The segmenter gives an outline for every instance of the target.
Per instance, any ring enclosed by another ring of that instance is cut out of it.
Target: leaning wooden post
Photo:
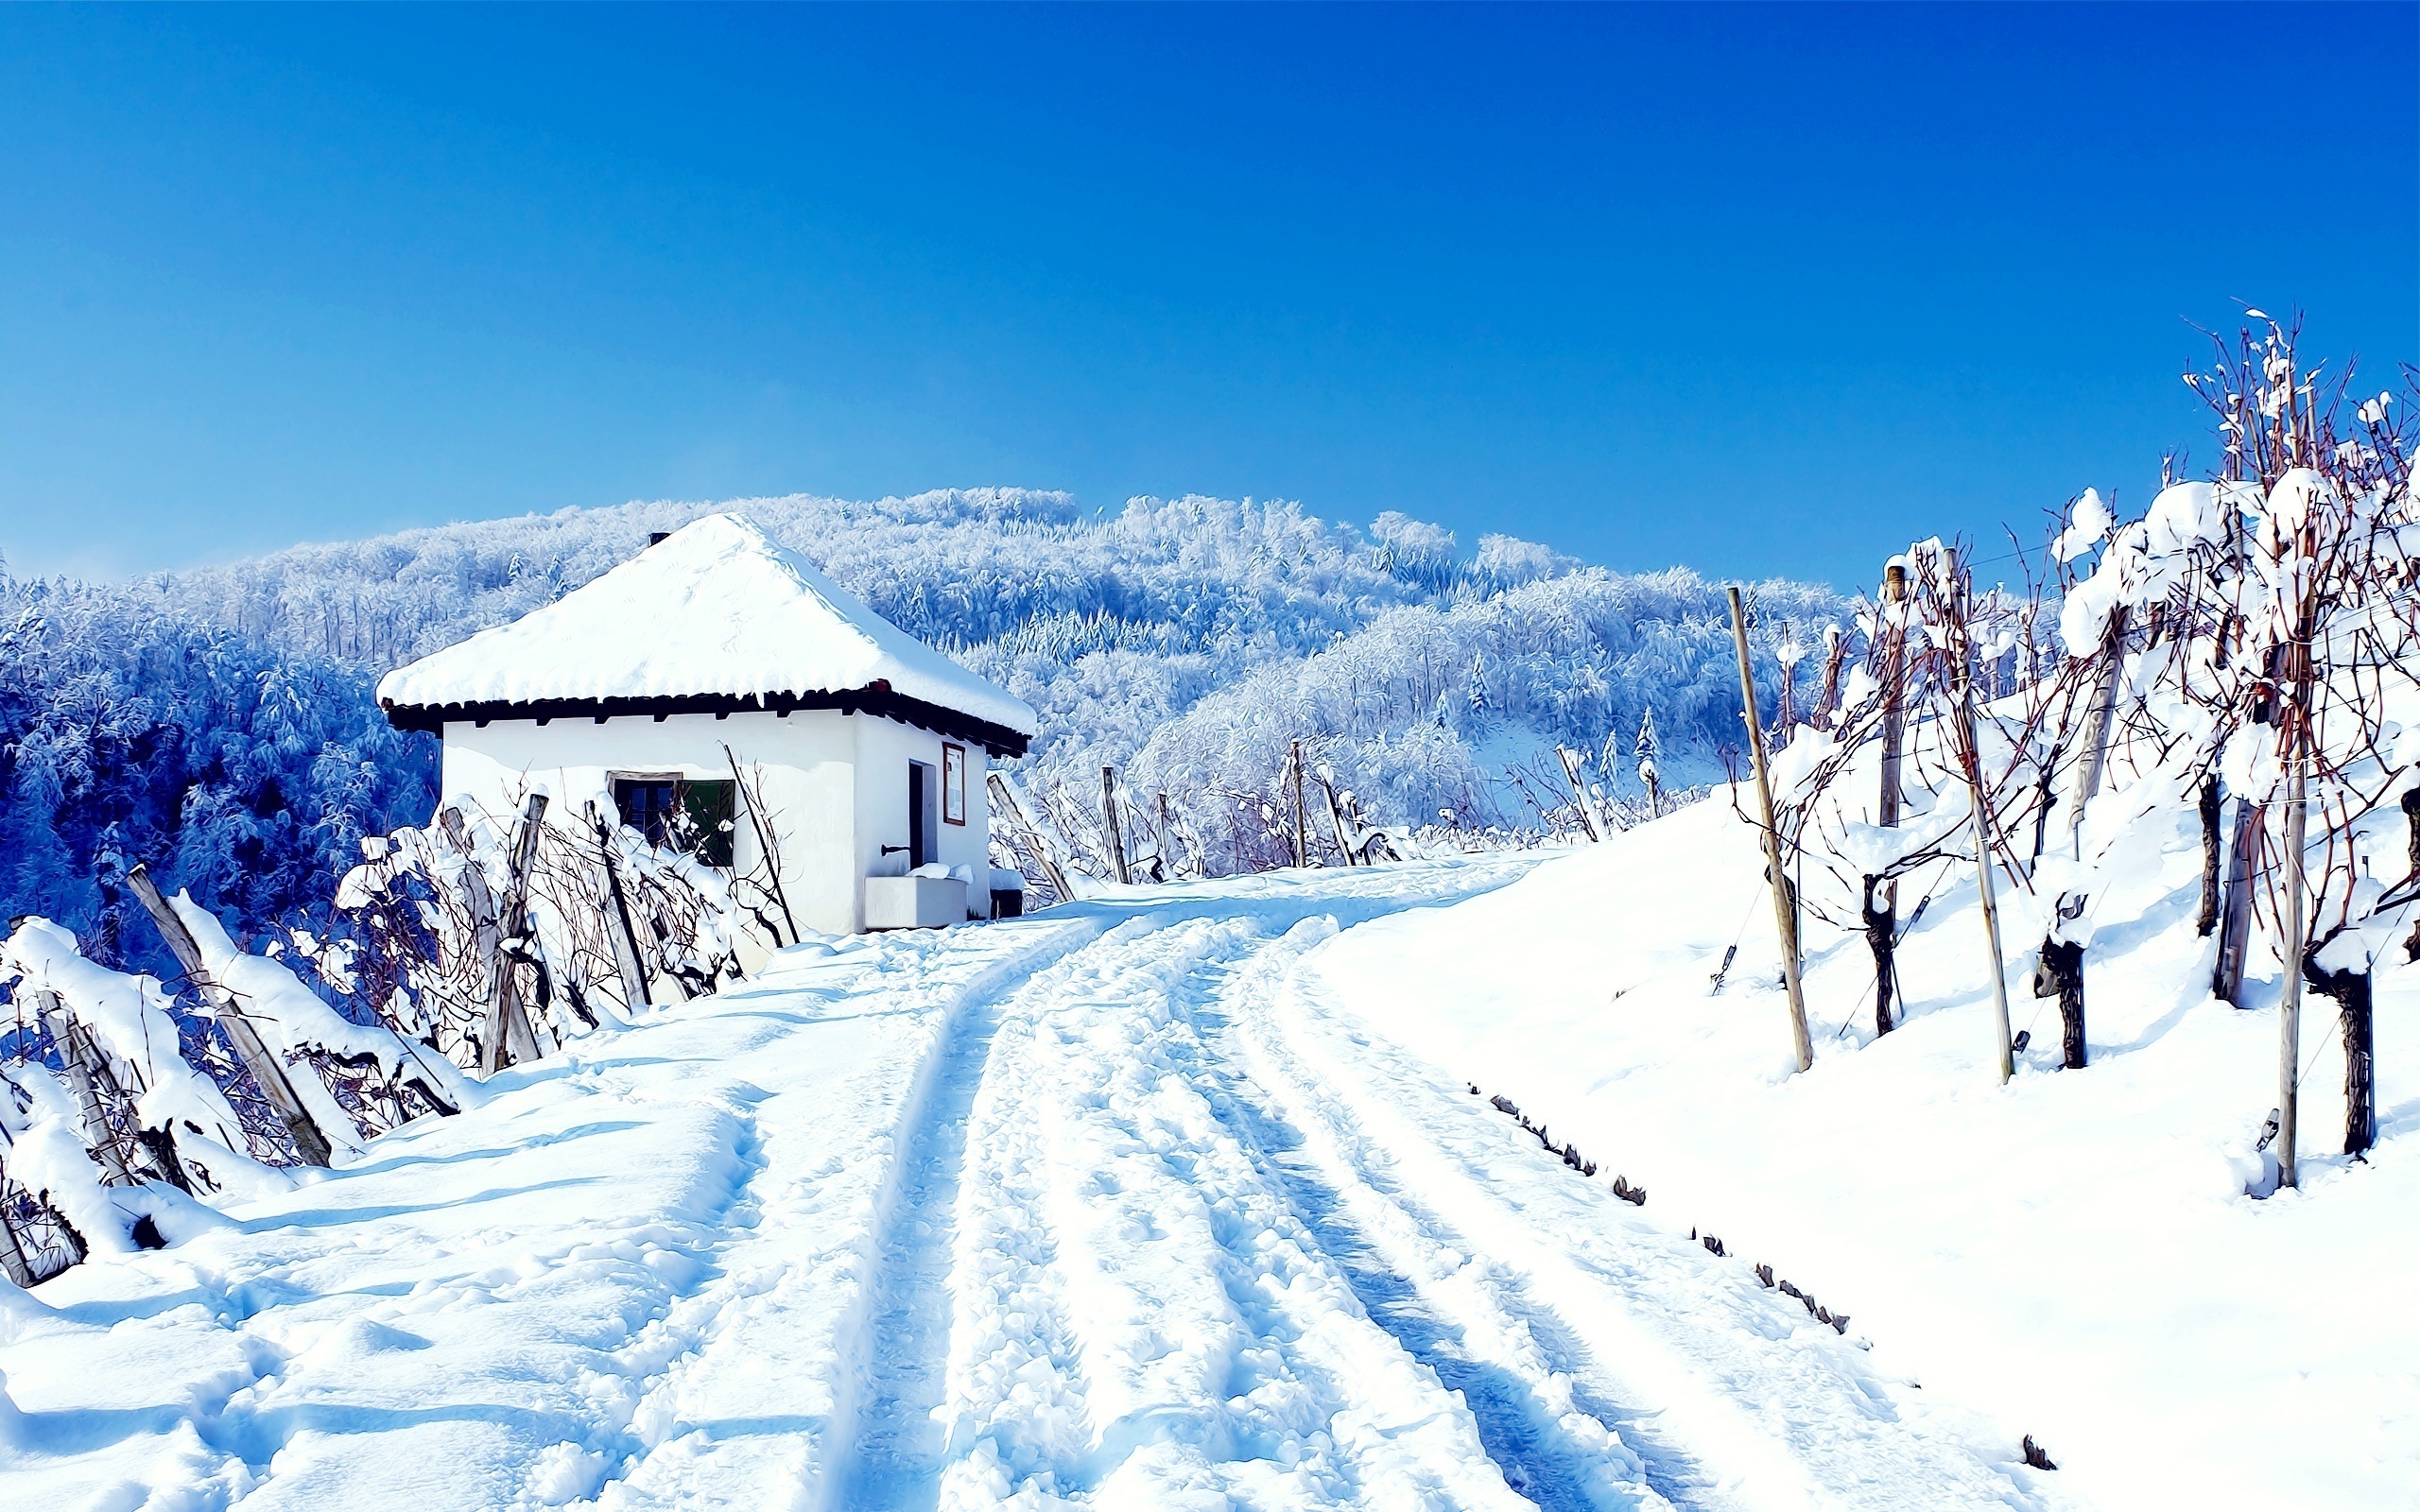
[[[1748,645],[1745,611],[1739,589],[1735,584],[1728,591],[1743,699],[1743,717],[1747,727],[1755,782],[1791,1022],[1796,1070],[1802,1073],[1811,1068],[1812,1051],[1804,1001],[1796,912],[1790,897],[1771,788],[1766,749],[1756,704]]]
[[[1101,770],[1103,842],[1112,861],[1115,880],[1121,885],[1131,885],[1132,879],[1123,829],[1117,811],[1115,774],[1114,766],[1104,765]]]
[[[1601,843],[1604,837],[1593,807],[1580,765],[1580,752],[1557,745],[1557,754],[1567,780],[1583,830],[1592,843]]]
[[[548,797],[535,792],[528,797],[522,824],[516,834],[491,971],[493,988],[480,1047],[480,1071],[491,1074],[515,1061],[536,1060],[544,1055],[519,994],[519,981],[510,952],[527,936],[527,906],[528,884]]]
[[[1300,743],[1298,739],[1289,745],[1289,767],[1292,794],[1293,837],[1293,858],[1296,868],[1307,868],[1309,860],[1306,828],[1304,765]]]
[[[1976,834],[1979,893],[1988,943],[1989,966],[1996,1033],[1999,1083],[2005,1085],[2014,1075],[2014,1047],[1993,875],[1991,811],[1982,775],[1982,757],[1976,716],[1963,591],[1956,592],[1953,673],[1965,749],[1964,765]],[[1958,569],[1953,550],[1944,554],[1944,576],[1954,583]]]
[[[0,1202],[0,1274],[21,1288],[29,1289],[39,1283],[40,1278],[36,1277],[17,1233],[9,1219],[6,1202]],[[4,1195],[6,1189],[6,1171],[0,1168],[0,1195]]]
[[[1002,772],[995,770],[987,774],[987,784],[994,799],[1010,816],[1013,826],[1024,838],[1036,865],[1051,886],[1059,902],[1069,902],[1072,897],[1065,876],[1044,838],[1028,817]]]
[[[607,887],[607,902],[612,914],[607,926],[614,944],[617,970],[624,982],[627,1004],[632,1008],[652,1005],[646,973],[627,900],[614,859],[614,832],[592,802],[587,809],[599,844],[601,865]]]
[[[209,976],[198,942],[161,893],[142,864],[128,872],[128,885],[152,920],[162,939],[198,990],[216,1007],[218,1024],[240,1061],[285,1125],[301,1159],[307,1164],[324,1168],[332,1165],[333,1146],[294,1091],[285,1069],[262,1040],[233,996]]]
[[[108,1185],[130,1185],[134,1181],[108,1121],[101,1089],[87,1056],[88,1047],[77,1034],[74,1022],[56,992],[39,988],[30,995],[37,1018],[46,1026],[58,1049],[77,1101],[88,1148],[103,1167]]]

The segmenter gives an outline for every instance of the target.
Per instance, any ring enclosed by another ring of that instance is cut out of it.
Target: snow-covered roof
[[[1031,707],[888,623],[792,550],[740,515],[721,514],[701,518],[551,604],[388,674],[378,685],[379,701],[391,714],[458,708],[722,698],[780,702],[855,693],[914,701],[1030,737],[1038,728]]]

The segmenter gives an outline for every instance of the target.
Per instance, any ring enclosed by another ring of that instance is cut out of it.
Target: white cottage
[[[441,734],[443,794],[506,816],[532,790],[572,816],[591,801],[662,843],[670,833],[700,834],[702,859],[755,873],[763,849],[734,778],[742,771],[762,798],[790,909],[802,926],[829,933],[955,921],[991,913],[987,773],[992,758],[1022,756],[1037,727],[1032,708],[891,626],[750,521],[728,513],[699,520],[558,601],[387,675],[378,700],[394,726]]]

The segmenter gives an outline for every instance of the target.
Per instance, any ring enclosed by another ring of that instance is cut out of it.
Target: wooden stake
[[[284,1067],[257,1033],[232,995],[208,975],[198,942],[161,893],[142,864],[128,872],[128,885],[152,920],[159,935],[197,989],[217,1009],[216,1022],[252,1080],[286,1126],[300,1158],[308,1164],[325,1169],[332,1164],[333,1145],[297,1095]]]
[[[2297,1157],[2299,1040],[2305,946],[2305,847],[2307,835],[2307,775],[2302,746],[2304,728],[2299,711],[2307,706],[2307,690],[2298,677],[2289,786],[2284,865],[2284,930],[2285,977],[2281,995],[2278,1155],[2280,1190],[2298,1186]]]
[[[1996,1033],[1999,1083],[2004,1086],[2014,1075],[2014,1047],[1993,875],[1991,810],[1982,779],[1982,759],[1974,705],[1970,654],[1963,623],[1964,594],[1960,593],[1959,635],[1953,649],[1960,716],[1969,760],[1964,764],[1978,847],[1978,885],[1989,950],[1989,964]],[[1954,552],[1945,552],[1945,573],[1954,581],[1957,569]]]
[[[45,1023],[60,1051],[72,1091],[76,1094],[88,1149],[104,1169],[107,1185],[132,1185],[134,1180],[108,1118],[102,1086],[88,1057],[91,1047],[78,1032],[78,1026],[56,993],[43,988],[31,994],[36,1015]]]
[[[1005,811],[1025,840],[1037,867],[1050,884],[1059,902],[1073,899],[1063,873],[1043,837],[1028,819],[1002,773],[994,769],[987,774],[987,785],[995,800]]]
[[[548,801],[545,794],[530,794],[514,844],[492,967],[490,1010],[482,1031],[479,1070],[491,1074],[516,1061],[534,1061],[544,1055],[519,994],[518,973],[508,953],[528,934],[526,916],[527,887],[540,829]]]
[[[2265,807],[2239,797],[2234,806],[2233,829],[2228,839],[2228,853],[2219,925],[2219,946],[2212,985],[2213,995],[2240,1007],[2242,979],[2249,952],[2252,925],[2252,875],[2261,830],[2265,827]]]
[[[607,925],[614,941],[617,970],[624,982],[627,1003],[633,1008],[651,1005],[644,961],[613,854],[614,832],[592,802],[587,810],[600,845],[600,859],[607,888],[607,901],[612,914]]]
[[[1903,798],[1902,757],[1904,744],[1906,662],[1904,627],[1890,626],[1886,622],[1876,626],[1888,639],[1883,669],[1884,701],[1881,724],[1881,781],[1877,798],[1876,825],[1885,829],[1898,827]],[[1907,595],[1907,572],[1904,564],[1894,562],[1886,568],[1882,595],[1885,611],[1904,605]],[[1888,909],[1895,913],[1896,879],[1889,884]]]
[[[1161,845],[1164,850],[1173,846],[1184,851],[1183,861],[1189,869],[1191,861],[1190,848],[1184,846],[1177,830],[1176,820],[1169,796],[1164,790],[1157,793],[1155,800]],[[1164,859],[1171,877],[1184,875],[1178,868],[1180,859],[1173,854]]]
[[[29,1260],[16,1232],[9,1218],[5,1202],[0,1202],[0,1274],[21,1288],[32,1288],[41,1279],[34,1275]],[[0,1195],[4,1195],[6,1189],[6,1169],[0,1169]]]
[[[2074,859],[2082,860],[2082,825],[2088,801],[2098,791],[2104,770],[2117,703],[2117,690],[2122,669],[2126,611],[2122,606],[2112,610],[2105,627],[2100,655],[2103,658],[2088,716],[2085,746],[2079,757],[2076,782],[2071,794],[2066,819]]]
[[[1579,752],[1558,746],[1557,753],[1567,779],[1582,826],[1592,843],[1602,843],[1604,836],[1597,817],[1581,771]]]
[[[1747,637],[1745,610],[1739,588],[1732,586],[1728,591],[1742,694],[1744,720],[1748,730],[1777,929],[1783,955],[1784,976],[1791,1022],[1796,1070],[1802,1073],[1811,1068],[1812,1051],[1804,1001],[1797,924],[1793,901],[1790,897],[1771,788],[1763,733],[1756,706]]]
[[[1290,743],[1289,764],[1292,793],[1294,866],[1299,868],[1307,868],[1309,858],[1306,829],[1304,765],[1300,744],[1299,740]]]
[[[1104,765],[1101,770],[1103,841],[1112,861],[1115,880],[1121,885],[1131,885],[1132,878],[1122,824],[1118,816],[1115,767]]]

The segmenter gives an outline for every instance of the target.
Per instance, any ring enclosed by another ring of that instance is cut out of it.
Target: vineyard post
[[[652,1005],[643,956],[613,853],[614,833],[592,801],[587,810],[599,844],[601,865],[607,887],[607,902],[613,914],[606,923],[614,947],[617,971],[623,979],[627,1005],[632,1009]]]
[[[35,1275],[20,1240],[9,1221],[5,1204],[0,1204],[0,1273],[18,1287],[29,1289],[38,1284],[41,1279]],[[5,1191],[5,1186],[0,1184],[0,1191]]]
[[[2281,996],[2279,1128],[2277,1138],[2280,1190],[2298,1186],[2297,1155],[2299,1041],[2305,952],[2305,853],[2307,828],[2308,716],[2311,702],[2308,643],[2307,636],[2290,649],[2294,674],[2291,707],[2284,713],[2290,726],[2284,876],[2283,920],[2285,976]]]
[[[2014,1048],[1993,876],[1991,811],[1983,779],[1965,615],[1965,594],[1961,593],[1954,611],[1957,634],[1952,649],[1959,713],[1966,747],[1964,765],[1974,822],[1978,863],[1978,886],[1989,949],[1989,968],[1995,1013],[1999,1084],[2005,1085],[2014,1075]],[[1954,550],[1944,552],[1945,577],[1955,584],[1958,569]]]
[[[218,1009],[216,1022],[259,1090],[284,1122],[303,1162],[322,1169],[332,1164],[333,1145],[296,1094],[285,1069],[262,1040],[233,996],[209,976],[197,940],[162,894],[144,865],[139,864],[128,873],[127,881],[164,941],[198,991]]]
[[[1746,614],[1739,589],[1735,585],[1728,590],[1743,702],[1743,717],[1748,730],[1777,929],[1782,950],[1785,986],[1790,1013],[1796,1071],[1805,1072],[1811,1068],[1812,1049],[1804,1003],[1797,921],[1789,885],[1771,789],[1766,748],[1755,701],[1746,628]]]
[[[1057,901],[1063,902],[1072,899],[1065,876],[1040,833],[1029,820],[1002,772],[994,770],[987,774],[987,785],[994,799],[1007,813],[1013,827],[1024,838],[1037,867],[1053,888]]]
[[[134,1179],[108,1119],[101,1088],[85,1042],[58,994],[47,989],[39,989],[30,994],[38,1020],[45,1025],[58,1048],[84,1126],[87,1146],[105,1170],[108,1185],[130,1185]]]
[[[1307,867],[1309,859],[1306,827],[1304,765],[1300,742],[1296,740],[1289,745],[1289,769],[1292,792],[1293,841],[1294,866],[1299,868]]]
[[[1575,807],[1584,831],[1592,843],[1601,843],[1604,837],[1582,772],[1580,752],[1558,745],[1557,753],[1573,796]]]
[[[1115,878],[1121,885],[1131,885],[1131,869],[1122,828],[1117,813],[1117,800],[1115,767],[1104,765],[1101,771],[1103,840],[1113,864]]]
[[[528,885],[541,827],[548,800],[543,792],[529,795],[511,854],[505,904],[500,916],[493,959],[491,1005],[480,1045],[481,1071],[490,1074],[515,1061],[536,1060],[544,1055],[519,995],[518,976],[510,953],[528,932],[526,915]]]

